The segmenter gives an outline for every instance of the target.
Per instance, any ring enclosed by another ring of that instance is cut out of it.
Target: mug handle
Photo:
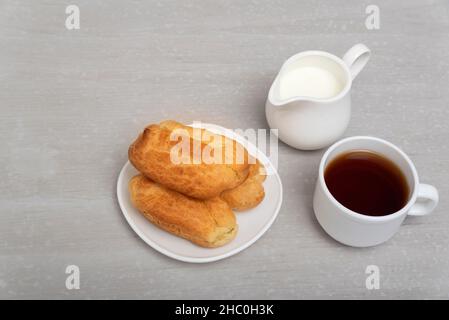
[[[439,196],[438,191],[434,186],[426,184],[419,184],[418,188],[418,192],[417,199],[414,205],[413,205],[407,215],[414,216],[423,216],[429,214],[434,210],[437,205],[439,200]]]
[[[369,48],[363,44],[359,43],[350,48],[345,54],[342,59],[349,68],[352,79],[354,79],[366,65],[370,57],[371,52]]]

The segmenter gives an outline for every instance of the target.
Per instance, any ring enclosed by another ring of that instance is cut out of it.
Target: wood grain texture
[[[373,2],[352,0],[288,1],[98,1],[76,0],[81,12],[81,30],[65,30],[65,7],[74,1],[18,1],[0,0],[0,143],[3,149],[0,156],[0,298],[249,298],[348,298],[449,298],[449,143],[449,58],[449,3],[445,0],[376,1],[381,13],[381,30],[369,31],[364,27],[365,7]],[[397,144],[414,160],[423,182],[434,184],[440,191],[441,202],[435,213],[429,217],[408,219],[393,240],[375,248],[356,249],[343,246],[330,239],[317,224],[312,211],[312,195],[320,157],[324,151],[302,152],[281,144],[279,150],[280,173],[284,187],[284,200],[280,215],[268,233],[249,249],[229,259],[207,265],[193,265],[175,261],[154,251],[135,235],[120,213],[115,194],[117,176],[127,157],[128,144],[145,125],[169,118],[187,123],[200,120],[232,128],[266,128],[264,105],[268,89],[282,62],[292,54],[309,49],[322,49],[341,55],[356,42],[363,42],[372,49],[372,59],[353,84],[353,117],[345,135],[375,135]],[[381,289],[370,291],[365,288],[365,267],[371,264],[379,265],[381,272]],[[79,265],[81,272],[81,290],[65,289],[65,267],[70,264]]]

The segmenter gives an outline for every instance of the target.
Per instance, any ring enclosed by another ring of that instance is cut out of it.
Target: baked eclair
[[[207,199],[219,196],[225,190],[234,188],[242,183],[248,176],[249,164],[254,161],[243,146],[237,142],[221,135],[214,134],[204,129],[192,128],[171,120],[147,126],[139,136],[131,145],[128,152],[130,161],[137,170],[150,179],[182,194],[199,199]]]
[[[129,190],[132,203],[144,217],[157,226],[173,234],[186,239],[202,247],[219,247],[229,242],[235,237],[238,228],[235,216],[233,212],[225,201],[218,197],[205,200],[195,199],[169,189],[149,179],[142,175],[137,175],[130,180],[129,185]]]

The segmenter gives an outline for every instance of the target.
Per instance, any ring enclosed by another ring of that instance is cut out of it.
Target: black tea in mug
[[[410,192],[405,176],[399,167],[392,161],[380,154],[367,150],[353,150],[339,155],[330,161],[325,170],[324,175],[326,186],[337,201],[347,208],[353,211],[364,215],[373,216],[385,216],[396,212],[405,206],[408,200]]]

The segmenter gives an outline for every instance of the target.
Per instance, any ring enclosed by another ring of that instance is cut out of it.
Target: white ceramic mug
[[[270,89],[266,103],[266,117],[270,128],[278,130],[278,138],[292,147],[304,150],[319,149],[328,146],[340,138],[349,124],[351,113],[351,90],[352,82],[368,62],[370,55],[370,51],[364,44],[357,44],[348,50],[342,59],[325,51],[307,51],[296,54],[288,59],[282,66]],[[311,67],[320,69],[332,75],[340,85],[336,93],[332,96],[325,98],[320,98],[316,96],[296,96],[282,97],[281,92],[281,84],[286,75],[293,71],[305,67]]]
[[[419,183],[417,172],[413,164],[406,154],[397,147],[389,142],[378,138],[365,136],[357,136],[340,140],[329,148],[322,157],[319,169],[319,174],[314,194],[313,207],[317,218],[320,224],[327,233],[336,240],[347,245],[357,247],[364,247],[373,246],[384,242],[391,238],[398,230],[407,215],[416,216],[422,216],[431,213],[437,205],[439,197],[437,189],[430,185]],[[401,169],[405,176],[409,187],[410,193],[407,204],[397,212],[383,216],[369,216],[357,213],[345,207],[336,200],[330,192],[325,183],[324,173],[327,166],[335,157],[343,153],[355,150],[369,150],[380,154],[391,160]]]

